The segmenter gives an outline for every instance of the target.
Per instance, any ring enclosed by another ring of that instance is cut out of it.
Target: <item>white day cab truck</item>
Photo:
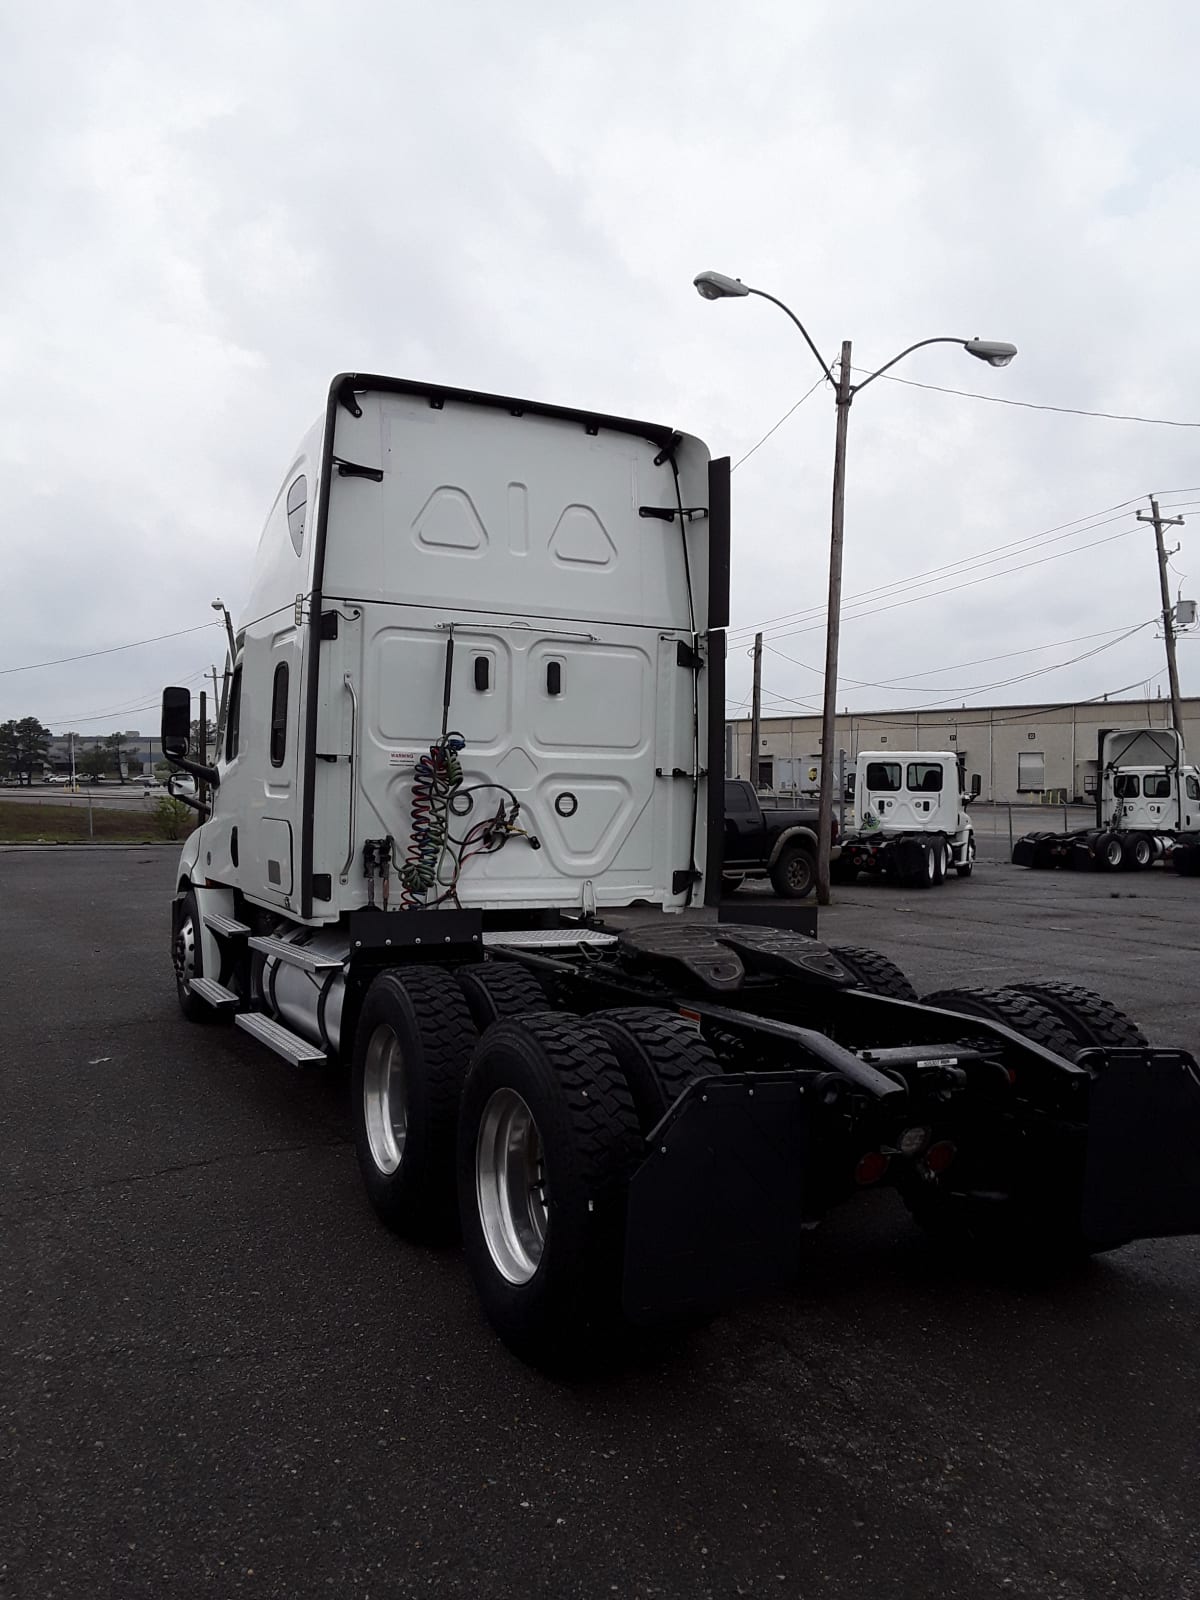
[[[189,1022],[234,1023],[295,1068],[347,1067],[356,1152],[370,1202],[386,1225],[410,1240],[462,1235],[467,1266],[491,1323],[525,1360],[576,1370],[799,1273],[807,1228],[862,1188],[894,1185],[919,1222],[943,1237],[1022,1256],[1064,1258],[1146,1236],[1200,1231],[1200,1079],[1188,1053],[1151,1047],[1124,1014],[1091,993],[1051,982],[917,995],[890,960],[752,920],[717,921],[722,863],[724,652],[729,566],[728,463],[667,426],[358,373],[334,379],[325,411],[290,460],[260,540],[237,646],[223,740],[212,766],[189,757],[190,693],[164,691],[163,749],[212,796],[181,855],[171,920],[179,1004]]]
[[[1174,729],[1103,729],[1098,736],[1096,815],[1094,826],[1063,832],[1035,830],[1014,842],[1012,862],[1037,869],[1068,868],[1076,870],[1141,870],[1160,863],[1186,876],[1200,875],[1200,769],[1187,762],[1182,740]]]
[[[860,751],[854,769],[854,814],[841,837],[841,851],[831,865],[832,882],[854,883],[861,874],[887,878],[904,885],[926,889],[943,883],[952,871],[960,877],[971,876],[977,851],[967,807],[980,791],[980,778],[974,776],[970,793],[966,792],[964,765],[953,752]]]

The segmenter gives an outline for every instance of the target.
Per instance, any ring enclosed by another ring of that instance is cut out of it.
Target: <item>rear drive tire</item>
[[[1055,1146],[1047,1142],[1048,1128],[1037,1129],[1043,1148],[1026,1148],[1013,1170],[1018,1173],[1016,1192],[997,1199],[955,1190],[940,1182],[911,1184],[903,1192],[913,1220],[941,1244],[978,1253],[981,1249],[1010,1267],[1044,1270],[1062,1267],[1124,1244],[1127,1240],[1092,1240],[1083,1234],[1081,1222],[1083,1167],[1078,1140]],[[1082,1048],[1073,1033],[1038,998],[1017,989],[951,989],[928,994],[922,1003],[1002,1023],[1027,1039],[1073,1062]],[[1040,1192],[1030,1188],[1030,1173],[1044,1181]],[[1026,1185],[1023,1195],[1019,1187],[1022,1177]]]
[[[357,1158],[370,1202],[381,1220],[394,1231],[412,1239],[440,1239],[454,1236],[457,1211],[455,1189],[455,1135],[462,1085],[477,1035],[459,986],[448,972],[434,967],[414,967],[403,972],[389,971],[376,978],[366,993],[356,1027],[352,1065],[351,1114]]]
[[[195,892],[189,888],[185,895],[172,947],[172,957],[178,1002],[183,1015],[189,1022],[203,1024],[216,1020],[218,1012],[191,990],[191,982],[204,976],[201,937],[201,921]]]
[[[662,1009],[630,1007],[590,1014],[587,1024],[603,1037],[612,1052],[630,1088],[642,1133],[648,1135],[687,1087],[697,1079],[719,1073],[721,1069],[713,1051],[683,1019]]]
[[[1069,1029],[1039,1000],[1014,988],[962,988],[936,991],[923,997],[922,1004],[998,1022],[1074,1063],[1078,1048],[1077,1041]]]
[[[1094,849],[1094,860],[1097,869],[1106,871],[1117,870],[1121,867],[1124,853],[1123,843],[1119,834],[1108,832],[1103,834],[1097,839]]]
[[[778,896],[786,898],[803,898],[812,891],[815,881],[815,861],[809,850],[799,844],[790,844],[784,847],[769,873],[772,886]]]
[[[1142,1031],[1126,1014],[1105,998],[1081,986],[1064,981],[1048,980],[1007,986],[1011,990],[1030,996],[1056,1016],[1082,1047],[1121,1047],[1148,1048],[1148,1041]]]
[[[457,1145],[458,1188],[465,1254],[471,1276],[487,1317],[504,1342],[524,1360],[554,1370],[577,1371],[599,1361],[623,1329],[621,1294],[628,1184],[643,1148],[632,1095],[604,1037],[584,1019],[544,1013],[495,1023],[476,1049],[464,1092]]]
[[[915,1003],[918,998],[915,988],[897,965],[880,953],[870,949],[855,947],[829,946],[830,953],[857,981],[860,986],[872,993]]]
[[[919,862],[908,881],[913,888],[928,889],[937,883],[936,871],[937,865],[935,845],[932,841],[926,841],[920,846]]]
[[[933,841],[934,857],[934,884],[940,886],[946,878],[949,861],[949,848],[945,838],[939,837]]]
[[[1123,842],[1122,855],[1122,867],[1126,870],[1143,870],[1149,867],[1153,859],[1153,847],[1150,839],[1146,835],[1138,833],[1130,833]]]
[[[456,977],[475,1027],[481,1033],[498,1020],[529,1013],[545,1011],[548,1007],[546,994],[537,978],[529,969],[514,962],[496,961],[463,966],[457,970]]]

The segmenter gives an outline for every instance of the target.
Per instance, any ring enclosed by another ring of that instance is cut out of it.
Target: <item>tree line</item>
[[[27,786],[39,781],[46,770],[51,767],[50,746],[55,737],[35,716],[0,722],[0,780],[10,779]],[[63,734],[60,739],[74,742],[76,776],[91,780],[114,775],[124,784],[128,775],[128,761],[123,759],[127,745],[126,734],[117,731],[86,744],[79,735]],[[207,723],[206,753],[215,749],[215,726],[210,719]],[[192,748],[198,750],[200,726],[196,720],[191,728]],[[59,758],[58,766],[63,771],[70,771],[70,763]],[[138,757],[138,777],[142,765]]]
[[[51,766],[50,747],[54,734],[35,717],[28,716],[0,723],[0,777],[15,778],[19,784],[28,786],[40,780],[46,769]],[[94,738],[88,746],[79,736],[74,736],[75,770],[78,776],[95,780],[111,774],[126,782],[127,772],[122,759],[127,737],[120,731],[101,738]]]

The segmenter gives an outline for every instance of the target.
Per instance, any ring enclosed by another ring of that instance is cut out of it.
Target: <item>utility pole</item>
[[[755,635],[753,654],[753,674],[749,778],[756,792],[759,786],[760,771],[761,683],[761,669],[763,645],[763,636],[761,632]]]
[[[851,380],[851,341],[843,341],[836,393],[837,415],[833,482],[824,695],[823,702],[816,882],[817,905],[829,905],[833,810],[833,788],[836,733],[836,708],[840,630],[846,451],[849,411],[854,392]]]
[[[1137,519],[1153,525],[1155,531],[1162,606],[1162,613],[1172,708],[1173,723],[1181,745],[1184,737],[1184,730],[1176,656],[1174,618],[1170,595],[1167,571],[1167,558],[1163,538],[1164,526],[1182,525],[1184,520],[1181,516],[1166,518],[1161,516],[1156,498],[1151,495],[1150,504],[1152,509],[1149,515],[1138,510]]]

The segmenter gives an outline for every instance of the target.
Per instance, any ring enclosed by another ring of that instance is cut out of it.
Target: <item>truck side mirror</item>
[[[971,781],[970,794],[972,799],[979,799],[982,789],[982,779],[981,774],[977,773],[972,775]]]
[[[186,756],[189,748],[191,727],[191,691],[185,687],[168,687],[163,690],[161,721],[161,743],[164,755],[169,758]]]

